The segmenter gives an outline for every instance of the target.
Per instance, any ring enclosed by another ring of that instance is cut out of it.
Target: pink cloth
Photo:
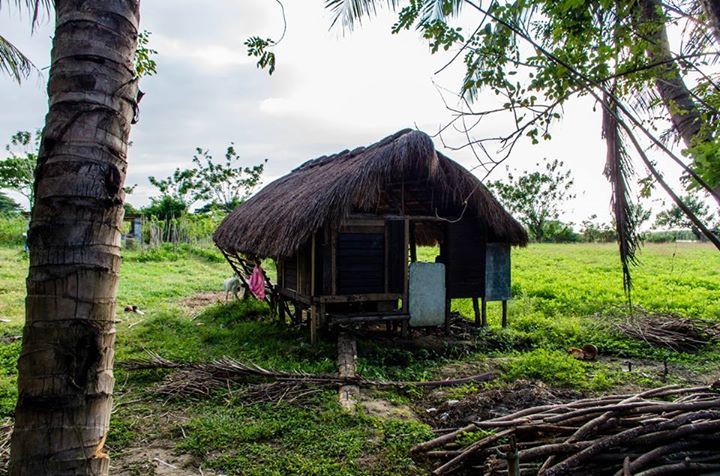
[[[260,300],[265,300],[265,279],[263,271],[260,267],[256,265],[253,270],[251,275],[249,278],[249,283],[250,290],[255,297]]]

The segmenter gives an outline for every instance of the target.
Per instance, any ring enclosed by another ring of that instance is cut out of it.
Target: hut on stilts
[[[277,284],[268,284],[270,303],[283,320],[288,312],[297,320],[308,319],[312,342],[316,340],[319,328],[341,324],[382,322],[406,331],[408,326],[448,326],[451,299],[473,298],[477,324],[485,324],[485,303],[490,300],[503,301],[503,324],[507,318],[506,303],[510,296],[510,249],[512,245],[525,246],[528,240],[526,231],[499,203],[473,174],[436,150],[430,137],[422,132],[406,128],[374,144],[311,160],[268,185],[230,214],[214,233],[214,240],[239,277],[247,276],[255,260],[272,257],[277,266]],[[417,246],[439,246],[439,253],[432,263],[417,262]]]

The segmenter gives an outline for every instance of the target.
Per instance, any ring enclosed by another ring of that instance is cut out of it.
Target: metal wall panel
[[[441,263],[430,263],[416,262],[409,265],[409,312],[411,316],[409,323],[414,327],[443,325],[445,318],[445,266]]]
[[[506,243],[488,243],[486,247],[485,289],[485,300],[492,301],[506,300],[510,299],[511,287],[510,245]]]

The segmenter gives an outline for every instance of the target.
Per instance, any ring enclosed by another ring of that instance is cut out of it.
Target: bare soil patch
[[[556,388],[551,387],[541,382],[519,380],[509,385],[496,388],[481,389],[458,400],[448,398],[446,393],[434,393],[429,400],[425,402],[426,408],[422,419],[435,428],[460,427],[474,421],[480,421],[504,415],[526,408],[541,405],[571,401],[583,397],[580,392],[568,389]]]
[[[225,302],[225,292],[203,292],[185,298],[180,301],[180,306],[189,312],[196,313],[209,306],[218,302]]]
[[[175,454],[172,443],[168,441],[153,441],[147,446],[135,446],[126,449],[111,460],[111,474],[122,476],[151,475],[158,476],[182,476],[212,475],[217,474],[208,470],[204,470],[194,465],[194,459],[189,455]]]

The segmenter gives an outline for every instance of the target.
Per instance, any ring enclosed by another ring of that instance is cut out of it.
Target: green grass
[[[365,341],[359,343],[359,371],[372,379],[415,380],[438,378],[447,368],[489,366],[501,372],[493,386],[501,386],[518,379],[532,379],[585,392],[610,392],[617,384],[658,385],[656,375],[630,377],[605,360],[593,363],[575,361],[566,355],[568,346],[597,345],[603,358],[668,360],[676,371],[670,379],[694,379],[717,370],[720,360],[719,350],[713,347],[693,355],[662,350],[617,334],[607,323],[626,306],[615,245],[583,244],[579,245],[533,245],[513,252],[513,298],[509,307],[509,329],[501,329],[499,303],[488,305],[490,329],[481,332],[476,349],[408,349]],[[166,400],[148,396],[153,386],[166,375],[166,371],[129,372],[117,370],[117,410],[113,415],[108,445],[114,455],[131,446],[154,441],[173,440],[177,451],[194,456],[196,463],[226,474],[314,474],[318,475],[423,474],[425,470],[408,457],[408,447],[433,435],[423,422],[345,413],[339,407],[334,392],[321,392],[303,405],[250,403],[220,393],[201,400]],[[125,252],[118,294],[117,361],[146,356],[148,349],[172,360],[202,361],[227,355],[273,369],[328,373],[335,370],[335,347],[331,341],[310,347],[305,330],[290,328],[268,320],[266,306],[256,301],[214,304],[201,310],[187,308],[183,300],[198,293],[222,290],[222,282],[232,273],[215,251],[180,247],[148,252]],[[634,271],[633,302],[649,310],[673,312],[694,318],[720,322],[720,254],[710,246],[693,244],[646,245],[640,257],[642,265]],[[0,248],[0,318],[11,321],[0,325],[0,417],[11,414],[16,396],[16,361],[21,344],[12,338],[21,334],[27,261],[19,246]],[[406,391],[378,391],[373,394],[395,404],[420,405],[417,412],[422,415],[427,394],[413,389]],[[462,399],[483,389],[475,384],[449,390],[439,398]],[[473,313],[470,300],[456,300],[452,308],[469,318]],[[138,305],[145,315],[121,312],[125,305]],[[421,248],[420,257],[428,257],[434,251]]]
[[[219,409],[213,405],[194,408],[196,416],[190,420],[187,427],[190,437],[182,441],[178,448],[206,461],[206,466],[233,474],[262,475],[325,475],[400,474],[417,473],[419,470],[408,456],[408,448],[434,435],[426,425],[410,420],[383,420],[345,412],[338,405],[336,392],[325,392],[315,399],[313,407],[300,407],[282,403],[278,404],[233,405]]]

